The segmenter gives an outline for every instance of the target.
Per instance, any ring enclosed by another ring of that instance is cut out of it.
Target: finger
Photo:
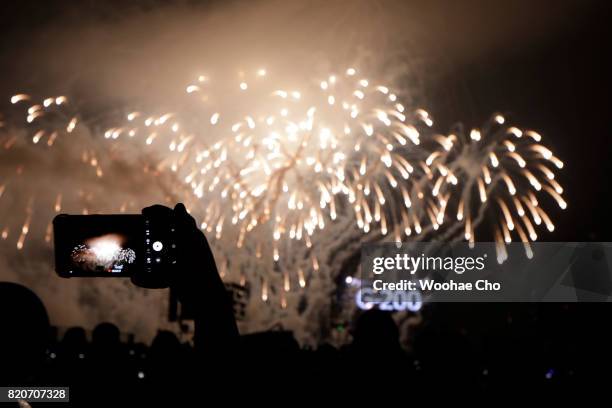
[[[181,222],[188,226],[192,226],[197,228],[197,225],[195,219],[187,212],[186,208],[183,203],[179,203],[175,205],[174,211],[177,222]]]
[[[198,228],[195,220],[187,211],[183,203],[178,203],[175,207],[174,211],[177,224],[181,225],[185,228],[189,229],[193,235],[190,234],[187,240],[190,244],[185,245],[188,247],[193,246],[197,246],[206,264],[211,262],[214,266],[214,259],[207,239],[204,233]],[[186,238],[187,237],[182,237],[178,239]]]
[[[158,216],[165,217],[171,216],[173,211],[171,208],[161,205],[155,204],[157,205],[150,206],[142,209],[142,215],[146,216],[147,217],[154,217]]]

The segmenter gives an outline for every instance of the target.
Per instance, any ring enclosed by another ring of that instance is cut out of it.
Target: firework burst
[[[462,227],[464,239],[474,244],[476,237],[476,229],[481,223],[492,231],[485,238],[492,237],[497,244],[498,262],[502,262],[508,257],[504,246],[516,238],[524,244],[527,256],[531,257],[532,251],[528,242],[537,240],[536,228],[542,224],[550,231],[554,231],[554,224],[540,202],[546,203],[546,198],[554,200],[562,210],[568,206],[562,196],[563,188],[555,179],[554,169],[563,169],[563,162],[541,143],[542,137],[537,132],[506,124],[506,117],[496,113],[481,129],[471,129],[468,133],[460,126],[448,136],[435,135],[432,140],[440,147],[429,155],[425,163],[431,168],[433,177],[431,195],[439,201],[441,210],[436,214],[436,222],[441,225],[446,217],[453,219]]]
[[[541,141],[539,133],[507,125],[504,116],[497,114],[484,127],[467,132],[460,126],[448,136],[434,133],[432,117],[423,109],[408,110],[388,86],[365,78],[352,68],[314,81],[277,81],[264,69],[239,74],[231,81],[202,76],[187,86],[175,109],[145,114],[146,109],[128,113],[119,126],[105,127],[103,149],[94,135],[74,134],[82,120],[64,95],[35,101],[27,94],[14,95],[10,102],[22,108],[30,139],[20,138],[16,132],[7,132],[2,139],[5,151],[26,146],[29,153],[64,143],[80,149],[80,163],[99,179],[105,179],[101,162],[134,145],[145,160],[144,171],[155,179],[166,173],[171,184],[178,180],[192,193],[180,196],[202,221],[201,228],[219,239],[225,237],[241,248],[247,241],[256,247],[255,258],[274,261],[273,271],[282,269],[275,263],[296,244],[305,248],[313,271],[320,269],[311,237],[341,215],[351,217],[363,233],[400,241],[407,235],[415,239],[476,241],[476,236],[496,240],[499,263],[508,257],[504,246],[516,238],[523,242],[528,256],[532,253],[528,242],[537,239],[536,229],[543,223],[550,232],[555,228],[544,207],[550,197],[562,208],[567,207],[553,170],[564,166]],[[64,201],[81,201],[82,212],[88,214],[94,193],[81,190],[77,188],[56,188],[53,203],[44,206],[60,212]],[[262,299],[266,302],[276,286],[287,292],[292,283],[286,270],[279,274],[260,273]],[[27,210],[17,245],[21,250],[32,216],[37,191],[32,191],[23,207]],[[14,181],[4,169],[0,196]],[[306,273],[301,267],[296,270],[300,288],[306,285]],[[137,208],[124,201],[118,211]],[[228,267],[227,260],[220,263],[222,276]],[[5,227],[1,238],[6,238],[10,230]],[[15,166],[17,174],[28,168]],[[117,211],[113,206],[98,209]],[[490,233],[478,232],[489,227]],[[50,239],[49,225],[45,236]]]
[[[50,209],[56,213],[61,211],[66,201],[70,202],[77,201],[82,205],[83,213],[87,213],[87,202],[91,202],[93,198],[91,194],[77,187],[68,193],[46,185],[34,187],[24,185],[23,180],[28,179],[45,167],[53,167],[58,158],[47,154],[49,149],[66,141],[62,139],[74,132],[78,122],[77,116],[73,115],[66,96],[57,96],[37,99],[28,94],[18,94],[11,97],[10,102],[14,105],[15,115],[24,121],[18,130],[14,127],[7,126],[0,135],[3,163],[0,179],[0,198],[4,196],[0,206],[0,211],[5,214],[12,213],[12,216],[3,217],[0,236],[4,241],[16,235],[16,248],[21,250],[30,231],[37,212]],[[97,150],[80,140],[82,148],[80,163],[93,169],[93,177],[101,177],[103,173],[97,158]],[[44,239],[48,244],[51,240],[51,220],[44,226]],[[48,190],[54,190],[50,195]]]
[[[408,218],[407,207],[387,199],[397,188],[404,196],[402,203],[409,202],[409,194],[402,185],[415,170],[409,159],[420,143],[418,128],[432,126],[432,120],[424,109],[408,113],[390,88],[364,78],[352,67],[340,74],[332,74],[301,87],[284,86],[272,80],[264,68],[249,74],[242,73],[223,91],[209,77],[203,76],[185,88],[189,101],[186,109],[154,115],[130,112],[125,125],[108,129],[105,134],[108,139],[139,138],[148,146],[157,145],[168,150],[159,164],[159,168],[169,168],[187,183],[205,206],[202,227],[219,238],[226,231],[236,235],[236,245],[241,248],[248,233],[269,234],[273,260],[280,259],[279,241],[298,242],[310,248],[314,231],[324,229],[327,222],[336,219],[339,208],[352,207],[360,228],[367,233],[375,223],[386,234],[389,227]],[[261,258],[263,243],[259,243],[256,255]],[[221,96],[232,103],[219,103]],[[317,269],[317,260],[313,258],[313,267]]]
[[[140,184],[155,182],[157,173],[143,166],[144,171],[131,175],[123,181],[115,176],[116,167],[121,166],[117,146],[101,143],[98,137],[91,134],[88,124],[82,126],[83,120],[65,95],[38,99],[28,94],[18,94],[10,98],[12,108],[0,132],[0,233],[2,241],[16,241],[17,250],[23,249],[29,235],[41,232],[45,242],[50,245],[52,237],[52,218],[58,213],[67,212],[87,214],[102,212],[116,212],[141,211],[137,199],[129,193],[129,183]],[[170,201],[166,198],[160,201]]]

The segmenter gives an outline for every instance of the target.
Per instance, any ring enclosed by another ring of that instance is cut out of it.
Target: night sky
[[[424,43],[425,53],[417,46],[417,53],[425,57],[425,72],[413,75],[423,88],[423,104],[434,114],[438,127],[443,131],[459,120],[469,126],[479,126],[494,111],[506,112],[516,122],[539,131],[567,166],[558,176],[567,190],[569,209],[555,218],[559,229],[544,239],[562,241],[609,240],[609,181],[612,126],[610,120],[612,86],[610,8],[607,1],[520,1],[502,2],[474,1],[441,1],[425,2],[409,1],[406,8],[414,12],[403,16],[406,25],[417,24],[419,36],[400,40]],[[0,59],[2,67],[1,91],[5,94],[15,91],[16,85],[54,87],[48,83],[59,73],[30,63],[40,44],[53,43],[59,27],[86,27],[90,24],[107,24],[110,31],[114,23],[136,15],[146,15],[175,7],[207,15],[225,7],[242,7],[240,2],[191,1],[165,2],[148,0],[134,2],[112,1],[103,2],[41,1],[3,2],[1,14]],[[396,3],[380,1],[371,6],[378,15],[396,12]],[[317,16],[319,3],[312,5],[313,11],[299,14],[298,18],[311,19]]]
[[[432,108],[439,122],[452,123],[458,116],[475,127],[489,116],[491,107],[509,114],[520,123],[540,131],[567,165],[559,176],[566,191],[569,204],[568,209],[557,218],[558,230],[540,239],[552,241],[609,241],[612,237],[610,230],[610,185],[612,142],[611,104],[610,97],[612,90],[612,52],[609,3],[603,2],[584,2],[580,10],[564,17],[560,27],[549,32],[537,33],[526,46],[514,46],[511,40],[503,46],[490,49],[476,60],[454,66],[440,82],[431,86],[433,105],[441,104],[441,109]],[[542,13],[556,13],[563,2],[536,2],[547,6],[537,7],[528,24],[536,30]],[[450,90],[451,98],[445,101]]]
[[[556,175],[564,187],[569,209],[549,211],[557,227],[553,234],[541,230],[540,241],[611,241],[610,188],[612,141],[612,61],[612,11],[608,1],[408,1],[334,2],[316,1],[311,3],[195,1],[35,1],[1,2],[0,14],[0,107],[6,106],[9,96],[19,91],[56,92],[82,96],[89,111],[102,110],[142,96],[156,102],[170,88],[184,89],[183,84],[201,66],[224,59],[239,60],[241,50],[250,62],[256,50],[273,60],[284,57],[283,45],[291,41],[293,52],[349,59],[358,42],[363,41],[364,47],[395,51],[377,59],[387,73],[396,65],[409,67],[394,78],[399,86],[414,89],[414,102],[432,112],[438,129],[443,133],[459,121],[470,127],[479,127],[495,112],[502,112],[520,126],[537,130],[566,167]],[[207,34],[207,44],[200,54],[199,30]],[[271,24],[276,14],[286,17],[280,25]],[[309,64],[298,60],[291,63]]]

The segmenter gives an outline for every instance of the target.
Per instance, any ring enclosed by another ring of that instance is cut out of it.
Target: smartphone
[[[72,215],[62,214],[55,217],[53,221],[55,260],[55,267],[58,275],[65,278],[80,277],[131,277],[137,275],[158,283],[153,286],[160,286],[161,279],[176,262],[175,254],[176,246],[173,239],[174,227],[171,217],[150,219],[142,215]]]

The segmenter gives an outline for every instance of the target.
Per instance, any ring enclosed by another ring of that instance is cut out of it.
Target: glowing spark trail
[[[82,148],[82,164],[102,180],[106,176],[101,164],[108,154],[135,144],[145,153],[145,171],[155,177],[162,173],[182,182],[192,194],[180,197],[196,213],[208,235],[232,240],[238,248],[255,243],[255,258],[272,262],[278,278],[265,271],[259,276],[261,300],[268,302],[273,293],[281,293],[280,306],[287,307],[286,292],[306,287],[309,273],[320,270],[313,236],[341,216],[351,218],[363,233],[398,241],[408,238],[425,240],[496,240],[499,263],[507,259],[506,245],[516,238],[524,243],[527,256],[532,256],[529,242],[537,239],[537,227],[543,225],[551,232],[555,227],[545,207],[551,199],[562,209],[568,207],[554,171],[564,165],[544,144],[539,133],[510,125],[504,116],[496,113],[484,127],[467,131],[460,127],[446,136],[434,132],[431,115],[423,109],[411,110],[400,103],[401,98],[388,85],[363,76],[354,67],[310,81],[283,81],[263,67],[249,72],[241,72],[231,81],[202,74],[184,88],[184,102],[169,110],[149,112],[139,110],[128,112],[123,120],[102,132],[109,150],[100,150],[78,132],[84,121],[64,96],[39,98],[17,93],[9,101],[22,109],[26,128],[32,131],[26,144],[46,149],[67,139]],[[22,249],[30,229],[36,196],[34,191],[28,199],[21,226],[0,225],[0,237],[5,241],[17,231],[17,249]],[[282,257],[292,253],[292,244],[306,248],[311,270],[296,266],[297,276],[292,275],[280,265]],[[56,191],[49,206],[57,214],[76,193],[86,202],[92,201],[91,193],[75,187],[72,191]],[[0,176],[0,200],[27,168],[20,164],[14,167],[3,167]],[[15,147],[30,149],[13,133],[7,132],[1,136],[2,156]],[[123,213],[134,204],[118,203]],[[49,242],[51,231],[47,225],[44,238]],[[222,275],[229,273],[224,261]],[[82,213],[90,212],[85,204]]]
[[[0,130],[0,237],[3,241],[12,242],[18,250],[23,250],[32,235],[42,230],[45,244],[50,245],[52,240],[52,218],[62,212],[89,214],[99,212],[125,212],[129,210],[136,212],[140,210],[132,199],[113,202],[113,197],[106,198],[112,185],[121,185],[121,180],[108,180],[113,184],[105,185],[106,168],[115,164],[115,146],[100,143],[89,132],[89,122],[84,126],[75,106],[71,104],[66,96],[39,98],[24,94],[19,94],[10,98],[10,119],[17,119],[16,123],[9,121]],[[137,171],[128,178],[135,180],[148,176]]]
[[[564,164],[541,144],[541,136],[536,132],[505,125],[506,119],[498,113],[481,129],[471,129],[469,138],[461,127],[448,136],[437,136],[435,140],[441,148],[432,153],[428,162],[432,168],[435,186],[432,194],[440,199],[463,226],[465,239],[472,243],[476,241],[475,229],[483,220],[492,232],[485,239],[493,238],[497,244],[498,262],[503,262],[507,256],[505,245],[513,241],[513,234],[524,244],[527,256],[531,258],[532,252],[529,242],[537,239],[536,227],[544,222],[549,231],[554,231],[554,225],[543,208],[544,198],[552,199],[562,210],[568,206],[562,195],[563,189],[555,179],[554,168],[561,169]]]
[[[299,242],[310,248],[312,235],[337,218],[338,211],[348,204],[340,196],[346,197],[355,214],[358,226],[366,233],[376,226],[385,234],[392,228],[396,231],[409,229],[408,223],[420,231],[420,222],[417,216],[409,213],[412,192],[407,186],[407,181],[416,168],[409,160],[417,155],[420,134],[418,129],[432,125],[429,114],[421,109],[409,114],[388,86],[360,77],[353,67],[343,73],[330,75],[301,89],[272,82],[267,72],[262,69],[250,75],[240,73],[237,85],[219,92],[209,77],[185,88],[192,105],[197,103],[201,115],[209,119],[194,126],[179,113],[171,112],[153,115],[135,112],[129,114],[125,125],[108,129],[105,133],[107,139],[141,135],[146,145],[167,146],[168,153],[160,165],[176,172],[205,206],[202,228],[220,238],[227,230],[236,235],[236,245],[241,248],[248,234],[270,233],[272,245],[271,254],[274,261],[279,261],[281,242]],[[210,102],[219,98],[215,91],[234,103],[216,105]],[[401,203],[393,199],[394,191],[402,192]],[[313,270],[318,261],[312,258]]]

